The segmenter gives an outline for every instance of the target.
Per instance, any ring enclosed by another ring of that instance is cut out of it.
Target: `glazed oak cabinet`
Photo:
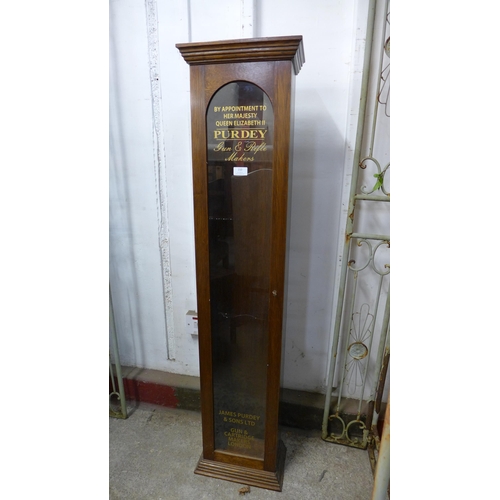
[[[281,491],[286,450],[279,436],[278,419],[281,382],[286,263],[290,189],[289,185],[292,142],[294,81],[304,61],[302,36],[292,36],[181,44],[176,45],[190,68],[192,149],[200,369],[202,413],[203,452],[195,473],[274,490]]]

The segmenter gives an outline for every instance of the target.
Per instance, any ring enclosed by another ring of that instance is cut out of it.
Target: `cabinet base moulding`
[[[205,459],[201,457],[195,470],[195,474],[216,478],[237,483],[266,489],[276,491],[282,491],[286,448],[280,439],[278,447],[277,466],[276,472],[265,471],[227,463]]]

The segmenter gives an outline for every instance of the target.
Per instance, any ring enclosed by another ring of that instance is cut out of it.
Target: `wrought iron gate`
[[[340,279],[325,403],[322,431],[322,438],[326,441],[365,449],[374,439],[374,432],[380,412],[389,359],[389,318],[390,314],[389,285],[389,250],[390,246],[389,227],[389,127],[390,107],[389,60],[390,54],[389,1],[374,1],[369,6],[364,63],[358,124]]]

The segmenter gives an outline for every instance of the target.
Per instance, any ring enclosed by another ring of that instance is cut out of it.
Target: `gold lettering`
[[[239,448],[246,448],[248,449],[252,447],[252,443],[255,439],[255,436],[248,435],[248,431],[240,429],[235,428],[231,428],[229,432],[227,431],[224,432],[224,436],[228,438],[228,446],[233,446]]]
[[[225,161],[229,161],[238,162],[238,161],[243,162],[252,162],[254,161],[254,157],[247,157],[242,154],[241,156],[237,156],[237,152],[233,152],[229,157],[225,159]]]
[[[231,151],[231,147],[226,147],[224,146],[224,142],[221,142],[212,150],[216,152],[222,151],[220,152],[229,152]]]
[[[247,152],[254,152],[254,153],[267,150],[267,144],[264,142],[260,144],[258,144],[254,141],[250,142],[248,142],[245,146],[244,151]]]
[[[221,112],[231,111],[235,112],[236,111],[241,111],[245,112],[252,111],[258,111],[260,107],[261,110],[266,109],[266,106],[250,105],[242,105],[240,106],[230,106],[214,107],[214,111],[223,111]]]
[[[214,139],[229,139],[233,140],[244,139],[264,139],[267,132],[267,130],[263,129],[233,129],[229,130],[214,130]],[[222,123],[221,121],[216,123]]]
[[[224,415],[236,417],[236,412],[234,412],[223,410],[219,410],[219,414],[222,415]]]

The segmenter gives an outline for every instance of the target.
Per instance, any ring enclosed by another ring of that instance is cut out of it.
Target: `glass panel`
[[[247,82],[233,82],[221,88],[212,99],[207,112],[207,133],[210,284],[215,436],[215,449],[255,458],[263,459],[264,453],[268,328],[272,178],[273,110],[267,95],[255,85]]]

